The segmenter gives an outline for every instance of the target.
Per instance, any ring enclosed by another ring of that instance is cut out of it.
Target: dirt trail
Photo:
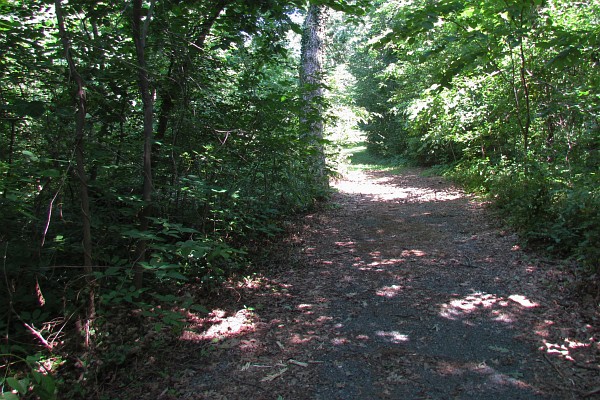
[[[170,355],[171,381],[144,392],[149,396],[159,389],[163,399],[525,399],[580,398],[582,389],[565,370],[563,359],[538,348],[559,348],[556,322],[552,320],[556,303],[540,283],[548,276],[540,264],[523,253],[517,245],[516,237],[491,224],[489,213],[482,206],[437,177],[422,177],[419,170],[408,170],[398,175],[382,172],[353,172],[335,184],[339,191],[333,199],[334,207],[306,217],[294,228],[285,252],[277,258],[281,264],[272,273],[230,288],[231,308],[214,311],[209,318],[197,320]],[[594,384],[586,374],[587,384]],[[591,367],[580,373],[590,373]]]

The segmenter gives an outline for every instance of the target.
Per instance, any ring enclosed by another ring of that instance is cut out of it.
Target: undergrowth
[[[507,162],[491,163],[487,160],[479,160],[475,163],[464,162],[451,167],[442,167],[438,169],[471,192],[483,194],[492,202],[493,206],[506,221],[519,232],[524,241],[533,246],[540,247],[557,257],[575,259],[592,274],[599,272],[600,260],[600,188],[597,174],[574,174],[569,171],[560,171],[542,163],[532,163],[528,165]]]

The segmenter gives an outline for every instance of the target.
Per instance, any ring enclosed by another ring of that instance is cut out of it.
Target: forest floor
[[[271,250],[268,267],[261,273],[224,288],[214,302],[221,305],[207,316],[190,316],[190,326],[168,350],[149,351],[128,369],[129,381],[120,388],[114,386],[109,398],[164,399],[546,399],[596,398],[600,390],[600,357],[597,298],[583,296],[574,285],[576,278],[568,264],[549,260],[521,249],[516,235],[504,229],[484,204],[438,177],[424,176],[418,168],[398,171],[351,171],[333,184],[338,191],[325,208],[288,224],[287,240]]]

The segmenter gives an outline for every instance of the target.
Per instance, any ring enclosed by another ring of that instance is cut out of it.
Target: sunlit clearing
[[[377,336],[388,339],[391,343],[397,343],[397,344],[409,341],[409,336],[404,334],[402,334],[396,331],[391,331],[387,332],[383,331],[377,331],[376,334]]]
[[[384,297],[389,298],[395,297],[403,288],[402,286],[397,285],[394,285],[390,286],[384,287],[376,291],[376,295]]]
[[[347,175],[347,179],[333,182],[333,186],[341,192],[351,194],[369,194],[371,201],[382,201],[401,200],[409,202],[448,201],[460,198],[464,195],[458,191],[442,190],[435,190],[417,187],[395,186],[392,185],[394,178],[381,178],[369,181],[365,178],[366,174],[362,171],[350,171]]]

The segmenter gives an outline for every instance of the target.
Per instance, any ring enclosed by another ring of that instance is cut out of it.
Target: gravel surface
[[[231,285],[218,299],[227,305],[204,318],[197,317],[162,362],[146,365],[146,377],[125,395],[139,398],[192,399],[566,399],[596,396],[595,388],[599,386],[597,308],[582,316],[581,309],[568,299],[557,282],[566,279],[557,267],[521,250],[516,235],[502,229],[483,205],[438,177],[423,177],[420,170],[408,170],[396,174],[389,172],[351,172],[334,184],[338,191],[328,208],[289,224],[289,238],[273,256],[270,271]],[[147,383],[149,371],[154,371],[154,383]],[[157,379],[156,369],[163,371]]]

